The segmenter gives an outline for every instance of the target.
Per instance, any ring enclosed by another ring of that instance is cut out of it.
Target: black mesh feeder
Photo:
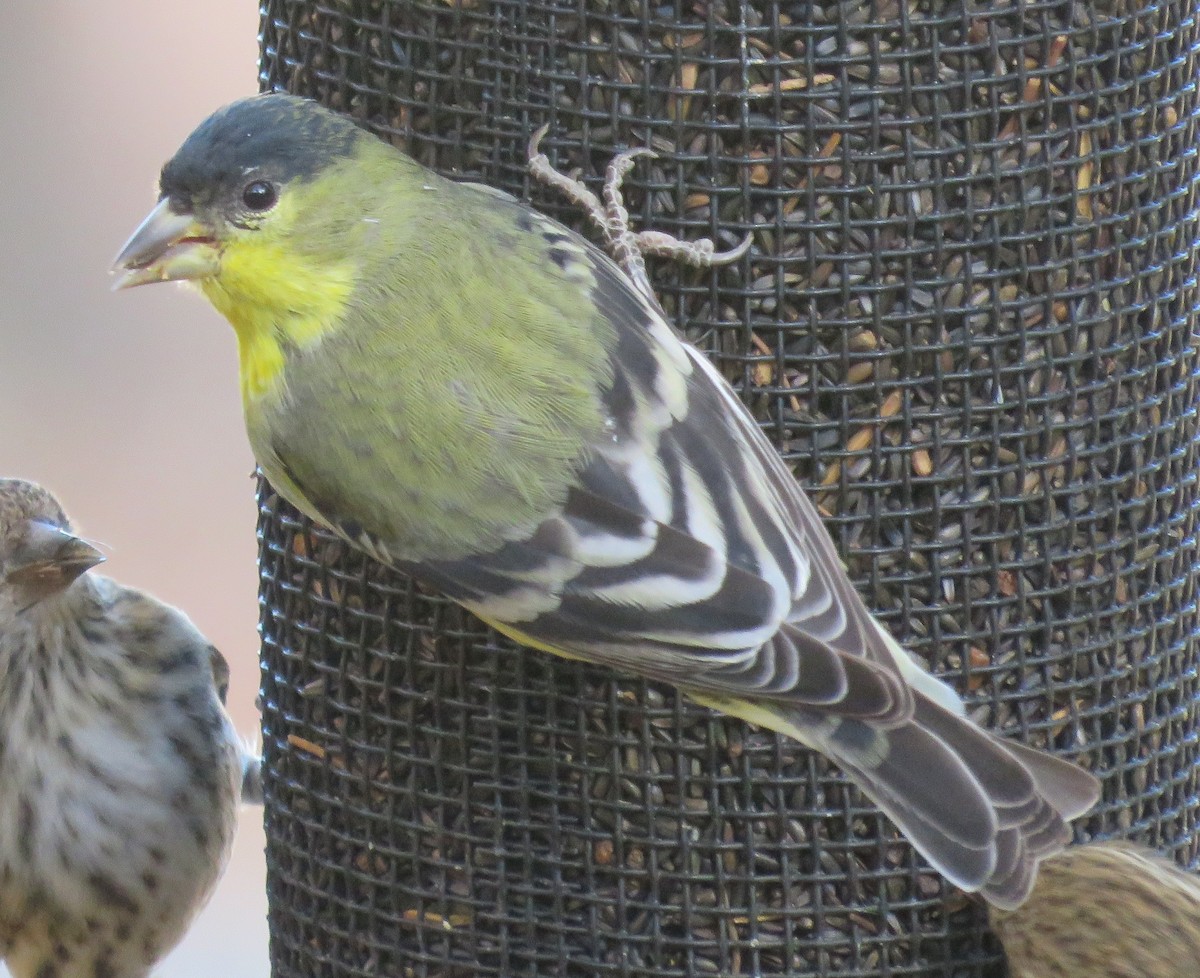
[[[636,226],[733,246],[751,232],[753,248],[733,266],[704,272],[658,261],[654,285],[673,320],[716,361],[814,497],[866,601],[905,644],[962,690],[981,724],[1073,758],[1105,778],[1105,798],[1079,835],[1137,837],[1194,866],[1200,858],[1200,649],[1197,644],[1197,487],[1198,7],[1194,0],[686,2],[475,0],[413,2],[269,0],[262,9],[262,87],[305,94],[356,117],[430,167],[511,190],[575,227],[583,216],[525,174],[528,137],[548,122],[544,150],[595,188],[614,152],[648,145],[625,187]],[[693,978],[697,976],[1003,976],[1003,959],[979,908],[948,888],[834,767],[796,745],[690,704],[670,689],[514,647],[445,600],[364,558],[305,521],[262,485],[260,539],[271,956],[275,978]]]

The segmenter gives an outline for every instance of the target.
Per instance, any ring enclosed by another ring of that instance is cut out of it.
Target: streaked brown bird
[[[256,784],[257,762],[247,757],[222,702],[229,672],[220,654],[180,611],[90,570],[105,558],[96,547],[73,532],[64,510],[48,491],[30,482],[0,478],[0,954],[15,978],[143,978],[178,941],[207,899],[228,860],[243,783]]]
[[[1109,842],[1072,847],[1043,861],[1032,896],[1015,912],[992,908],[990,922],[1003,943],[1012,978],[1196,978],[1200,973],[1200,877],[1186,872],[1150,851],[1128,842]]]

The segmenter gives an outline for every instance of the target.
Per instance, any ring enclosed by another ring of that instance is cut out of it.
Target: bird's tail
[[[993,905],[1007,909],[1016,907],[1030,894],[1040,860],[1062,849],[1071,839],[1068,822],[1089,810],[1099,797],[1099,785],[1095,778],[1072,763],[991,734],[964,717],[957,717],[916,690],[913,719],[898,727],[880,730],[861,720],[839,720],[823,739],[826,753],[848,773],[917,848],[945,877],[964,890],[978,892]]]
[[[945,708],[916,688],[913,717],[895,726],[881,727],[859,719],[834,717],[776,702],[734,702],[702,696],[694,697],[719,709],[780,732],[820,751],[840,766],[940,873],[962,890],[977,892],[998,908],[1017,907],[1030,893],[1040,860],[1063,848],[1070,839],[1069,821],[1091,809],[1099,795],[1099,781],[1070,762],[991,734],[970,720]]]

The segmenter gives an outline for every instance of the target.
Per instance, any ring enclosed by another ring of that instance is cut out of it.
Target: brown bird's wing
[[[230,670],[227,662],[222,653],[214,646],[209,646],[208,650],[214,687],[217,691],[218,697],[222,705],[226,704],[227,697],[230,681]]]

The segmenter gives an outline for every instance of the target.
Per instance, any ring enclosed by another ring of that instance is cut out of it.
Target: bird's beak
[[[191,214],[177,214],[171,209],[170,198],[163,198],[135,231],[115,260],[112,270],[117,275],[111,287],[116,290],[156,282],[194,280],[214,275],[219,269],[219,247],[213,232]]]
[[[4,582],[21,588],[35,601],[64,590],[82,574],[107,559],[96,547],[68,531],[48,523],[34,520],[29,522],[27,531],[21,544],[9,566]]]

